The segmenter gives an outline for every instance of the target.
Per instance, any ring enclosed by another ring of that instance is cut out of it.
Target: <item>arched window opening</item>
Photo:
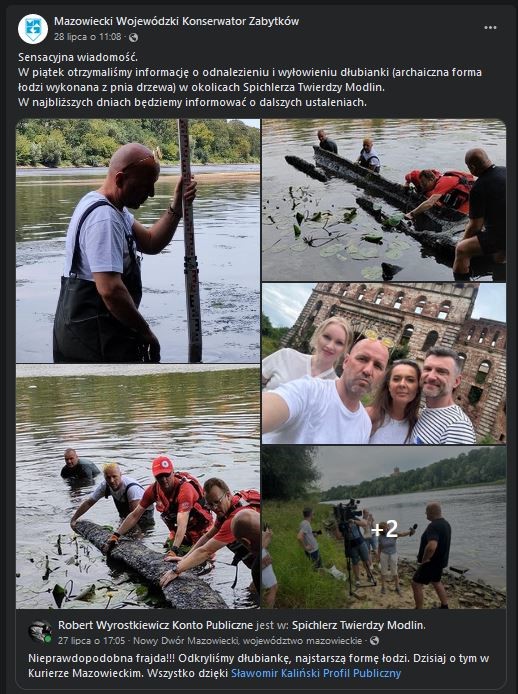
[[[400,345],[404,345],[408,344],[413,335],[414,331],[414,327],[412,325],[408,324],[409,325],[406,325],[400,340]]]
[[[414,313],[420,315],[422,314],[427,302],[426,297],[422,296],[417,301],[414,311]]]
[[[487,360],[482,362],[479,366],[478,372],[477,372],[475,380],[477,384],[483,384],[486,380],[486,379],[491,367],[491,363]]]
[[[366,285],[362,284],[359,288],[356,298],[357,301],[361,301],[363,300],[365,295]]]
[[[441,304],[437,317],[437,318],[441,320],[445,320],[448,316],[449,312],[451,308],[451,303],[450,301],[446,301]]]
[[[398,309],[400,309],[403,301],[404,295],[403,293],[399,293],[397,296],[393,306],[393,308]]]
[[[422,347],[422,351],[426,351],[435,345],[438,339],[439,335],[437,331],[434,330],[429,332],[424,342]]]

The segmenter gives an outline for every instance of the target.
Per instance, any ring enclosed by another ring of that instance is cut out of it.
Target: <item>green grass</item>
[[[263,502],[263,521],[269,524],[273,532],[273,538],[269,548],[279,587],[275,607],[280,608],[309,608],[318,609],[347,607],[349,603],[349,582],[338,580],[323,570],[314,570],[310,561],[306,556],[297,538],[304,506],[313,507],[314,515],[311,522],[313,530],[323,530],[323,535],[317,536],[323,565],[326,569],[334,565],[345,574],[347,570],[342,541],[337,540],[325,530],[324,522],[330,520],[332,511],[330,506],[320,506],[314,498],[289,502]]]

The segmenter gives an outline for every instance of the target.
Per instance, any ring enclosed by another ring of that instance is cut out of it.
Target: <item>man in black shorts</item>
[[[422,609],[424,600],[424,585],[431,583],[441,602],[440,608],[448,609],[448,600],[445,588],[441,581],[443,569],[448,565],[451,536],[451,526],[442,516],[441,505],[437,502],[430,502],[426,508],[426,517],[430,522],[422,535],[417,560],[419,565],[412,579],[412,585],[416,609]]]
[[[486,255],[493,256],[494,261],[500,264],[505,262],[506,252],[506,167],[494,166],[484,149],[470,149],[465,156],[465,161],[470,171],[477,179],[470,192],[469,203],[469,221],[466,227],[463,239],[457,244],[453,269],[455,280],[470,280],[470,259],[475,256]]]

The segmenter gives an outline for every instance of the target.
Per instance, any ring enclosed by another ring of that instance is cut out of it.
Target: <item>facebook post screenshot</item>
[[[5,583],[4,596],[5,692],[182,691],[516,691],[517,517],[516,375],[517,3],[301,2],[206,2],[73,4],[12,2],[4,11],[4,79],[3,393]]]

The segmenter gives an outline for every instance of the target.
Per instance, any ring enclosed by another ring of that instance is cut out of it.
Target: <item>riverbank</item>
[[[395,592],[393,580],[387,581],[385,594],[381,594],[380,572],[378,566],[374,562],[372,573],[377,583],[375,587],[370,587],[362,567],[361,574],[361,588],[356,589],[353,597],[349,599],[349,607],[354,608],[377,609],[414,609],[414,604],[411,580],[418,565],[405,559],[400,559],[398,572],[401,596]],[[442,582],[446,589],[450,609],[501,609],[506,607],[506,594],[478,581],[471,581],[457,576],[450,571],[444,571]],[[424,588],[424,609],[436,608],[440,603],[433,588],[429,586]],[[347,581],[344,584],[347,594],[349,590],[349,585]]]
[[[246,170],[240,171],[199,171],[193,166],[192,174],[200,184],[212,182],[217,182],[234,181],[232,180],[255,182],[260,180],[260,171],[258,167],[255,171]],[[61,173],[67,177],[73,173],[77,173],[77,170],[64,171],[60,172],[58,170],[51,172],[48,170],[31,169],[31,171],[17,172],[17,177],[22,178],[31,176],[38,177],[37,180],[26,180],[22,183],[18,181],[17,185],[37,185],[54,184],[56,181],[55,176]],[[176,178],[181,174],[178,166],[175,170],[160,171],[160,179],[169,179]],[[84,179],[65,178],[67,179],[60,181],[61,184],[71,185],[84,185]],[[101,185],[105,179],[93,176],[87,180],[90,186]],[[90,175],[90,171],[85,171],[81,170],[81,175]],[[42,181],[41,173],[48,177],[48,181]]]
[[[347,564],[344,552],[343,538],[334,535],[329,506],[322,506],[314,499],[282,502],[267,501],[263,503],[263,520],[273,529],[273,537],[269,549],[279,587],[275,607],[289,609],[415,609],[411,583],[416,567],[416,561],[399,558],[400,597],[394,590],[393,580],[387,582],[385,594],[381,594],[380,573],[377,561],[373,562],[372,572],[377,586],[371,585],[362,566],[360,572],[360,587],[350,595]],[[470,580],[450,571],[445,571],[443,582],[446,588],[451,609],[500,609],[506,607],[506,593],[480,580]],[[317,537],[324,568],[315,571],[307,559],[297,539],[297,535],[302,518],[301,509],[305,506],[313,507],[314,515],[311,523],[313,530],[322,531]],[[425,587],[424,609],[436,608],[439,601],[432,586]],[[457,568],[462,568],[450,557],[451,564]]]

